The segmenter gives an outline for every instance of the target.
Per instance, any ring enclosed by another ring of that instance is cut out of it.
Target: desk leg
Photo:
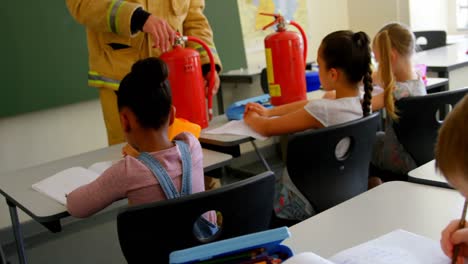
[[[18,257],[20,263],[23,264],[27,263],[25,254],[23,237],[22,236],[21,226],[20,225],[16,207],[15,204],[14,204],[7,199],[7,203],[8,205],[11,218],[11,221],[13,226],[13,230],[15,238]]]
[[[221,82],[217,93],[217,94],[218,114],[220,115],[224,114],[224,106],[222,90],[222,85]]]
[[[257,155],[260,159],[262,162],[264,166],[268,171],[272,171],[268,164],[266,160],[261,153],[254,141],[253,139],[251,142],[255,150]]]

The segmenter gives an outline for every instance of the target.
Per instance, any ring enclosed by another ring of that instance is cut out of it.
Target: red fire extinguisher
[[[263,27],[263,31],[273,25],[277,25],[276,32],[269,35],[264,39],[267,70],[267,74],[272,105],[280,105],[292,102],[306,99],[306,91],[305,68],[307,56],[307,37],[302,27],[295,22],[285,20],[283,16],[278,14],[273,14],[261,13],[261,15],[272,16],[276,19],[271,23]],[[291,24],[299,30],[302,36],[294,32],[286,30],[287,24]]]
[[[178,36],[172,50],[164,53],[159,57],[168,65],[169,73],[169,81],[171,88],[173,104],[176,108],[176,116],[186,119],[201,126],[203,128],[208,127],[208,121],[206,108],[206,98],[208,103],[209,120],[212,118],[212,97],[214,85],[214,79],[215,69],[214,58],[208,45],[198,38],[190,36]],[[183,44],[188,41],[198,42],[206,51],[210,60],[210,81],[208,85],[208,90],[205,95],[205,87],[204,80],[201,68],[200,56],[198,52],[191,48],[184,48]]]

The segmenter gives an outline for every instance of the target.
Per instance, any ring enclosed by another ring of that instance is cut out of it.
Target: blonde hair
[[[455,173],[461,172],[465,180],[468,180],[468,95],[466,95],[455,107],[452,112],[450,112],[439,131],[438,139],[435,150],[436,167],[445,175],[445,177],[453,175]]]
[[[394,103],[393,90],[395,86],[395,79],[393,70],[391,66],[391,52],[393,48],[400,55],[406,57],[411,57],[415,51],[415,37],[411,30],[405,25],[395,22],[386,25],[378,32],[373,41],[373,46],[378,50],[380,57],[378,71],[377,73],[378,77],[382,83],[384,91],[384,102],[387,113],[393,120],[398,119],[397,110]]]

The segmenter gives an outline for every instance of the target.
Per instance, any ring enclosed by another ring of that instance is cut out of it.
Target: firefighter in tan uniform
[[[114,91],[118,89],[120,80],[130,71],[131,65],[140,59],[152,56],[159,57],[161,53],[170,49],[177,31],[184,35],[198,37],[210,46],[214,56],[218,72],[222,67],[214,45],[211,28],[203,12],[205,4],[204,0],[66,0],[68,8],[73,17],[80,23],[87,27],[89,62],[88,85],[99,88],[101,104],[107,131],[109,145],[120,143],[125,141],[121,128],[115,95]],[[204,76],[209,76],[209,60],[207,54],[199,44],[189,42],[188,45],[200,52]],[[215,94],[219,86],[219,75],[215,73]]]

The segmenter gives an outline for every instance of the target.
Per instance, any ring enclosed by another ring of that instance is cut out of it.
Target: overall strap
[[[184,195],[191,194],[191,177],[192,179],[191,170],[191,157],[186,143],[181,141],[176,141],[176,145],[178,146],[181,153],[182,167],[182,184],[181,193],[178,192],[169,175],[160,162],[148,153],[146,152],[141,152],[137,158],[145,165],[150,169],[153,174],[158,180],[163,191],[168,199],[177,198]]]
[[[192,162],[191,153],[190,153],[188,144],[182,141],[178,140],[174,141],[178,147],[180,152],[181,152],[182,168],[182,179],[181,196],[183,196],[188,195],[192,193]]]

